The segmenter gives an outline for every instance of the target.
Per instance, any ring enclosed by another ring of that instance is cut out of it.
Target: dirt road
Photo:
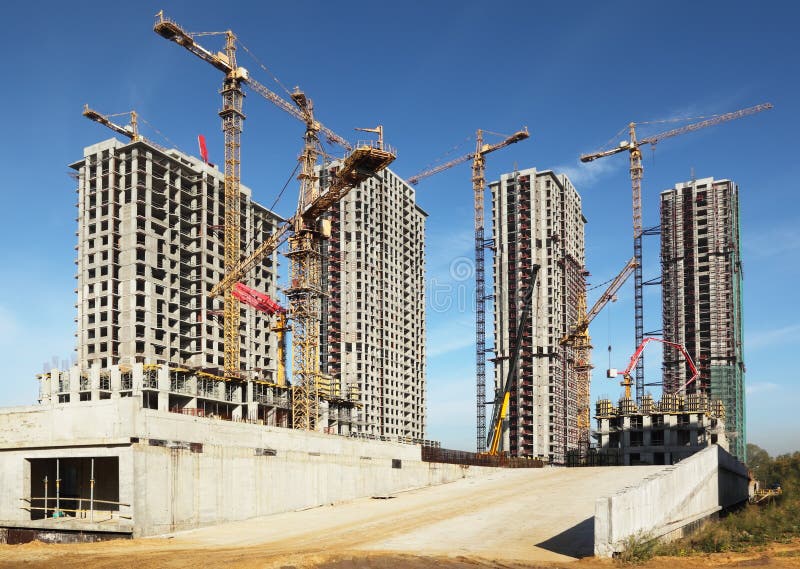
[[[190,531],[159,538],[72,545],[27,544],[18,546],[0,546],[0,567],[35,567],[56,566],[64,568],[133,567],[140,569],[160,567],[327,567],[331,568],[404,567],[506,567],[561,566],[591,553],[593,536],[592,512],[595,498],[623,487],[658,469],[645,467],[624,469],[504,470],[485,478],[467,479],[451,484],[399,494],[389,499],[367,499]],[[584,559],[576,567],[607,566],[607,562]],[[788,563],[798,559],[786,556]]]

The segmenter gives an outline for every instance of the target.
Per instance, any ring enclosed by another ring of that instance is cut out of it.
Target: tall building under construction
[[[425,355],[424,238],[426,213],[416,205],[414,189],[388,168],[349,192],[345,198],[331,208],[330,217],[332,229],[323,258],[323,274],[327,295],[323,308],[321,355],[321,369],[342,392],[354,393],[359,404],[353,411],[358,417],[353,420],[352,431],[370,436],[424,438],[426,410]]]
[[[661,242],[663,321],[664,338],[684,345],[696,362],[701,375],[695,384],[685,385],[690,376],[684,361],[670,349],[664,349],[663,367],[664,387],[666,392],[691,393],[702,391],[725,404],[725,422],[731,453],[745,461],[746,442],[744,371],[742,327],[742,275],[740,249],[738,188],[733,181],[705,178],[683,183],[661,193]]]
[[[221,299],[211,299],[206,294],[223,276],[224,175],[217,169],[177,150],[161,150],[144,141],[123,144],[114,138],[85,148],[83,159],[70,166],[77,172],[77,357],[79,367],[149,364],[168,364],[207,369],[223,368],[223,328],[221,320]],[[271,378],[276,365],[276,347],[266,314],[242,306],[240,312],[240,371],[245,378]],[[252,200],[249,188],[241,187],[241,242],[244,249],[259,244],[273,231],[280,218]],[[277,259],[275,254],[248,274],[250,286],[275,296]]]
[[[494,260],[494,287],[495,387],[502,386],[508,373],[509,356],[516,341],[521,342],[518,375],[511,388],[509,413],[503,436],[502,448],[517,456],[540,456],[549,458],[552,463],[563,464],[568,450],[578,448],[577,412],[577,385],[578,373],[572,348],[561,347],[560,340],[577,322],[581,295],[585,289],[584,219],[579,194],[565,175],[531,168],[502,175],[499,181],[491,183]],[[516,338],[522,303],[534,263],[540,266],[533,296],[529,326]]]

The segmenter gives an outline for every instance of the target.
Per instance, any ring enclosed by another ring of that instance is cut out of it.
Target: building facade
[[[746,460],[745,386],[742,325],[742,274],[740,249],[738,187],[732,181],[705,178],[680,184],[661,193],[661,247],[663,324],[664,338],[684,345],[695,361],[700,372],[699,380],[690,386],[685,385],[690,376],[682,358],[677,358],[674,350],[665,348],[663,361],[664,389],[671,393],[688,393],[703,392],[723,402],[726,412],[726,426],[732,454],[741,460]]]
[[[114,138],[85,148],[83,159],[70,166],[76,171],[78,219],[77,241],[77,365],[78,369],[128,367],[138,364],[182,366],[213,371],[223,368],[222,298],[211,299],[206,295],[224,274],[224,175],[214,167],[175,150],[163,151],[143,141],[124,144]],[[244,378],[272,380],[277,348],[266,314],[242,306],[240,313],[240,368]],[[269,236],[281,218],[251,200],[249,188],[241,187],[241,241],[244,254]],[[277,253],[250,272],[245,283],[274,297],[276,289]]]
[[[551,463],[564,464],[568,451],[578,447],[577,412],[577,381],[576,358],[571,349],[560,346],[560,340],[577,321],[579,299],[585,288],[584,218],[579,194],[565,175],[532,168],[502,175],[499,181],[491,183],[494,260],[493,270],[494,292],[495,388],[500,389],[508,373],[509,356],[516,341],[522,303],[534,263],[540,265],[533,295],[529,327],[522,331],[518,377],[511,390],[508,419],[504,427],[502,447],[512,455],[550,458]]]
[[[353,410],[352,431],[369,436],[424,439],[426,427],[425,324],[425,283],[424,246],[426,213],[416,205],[414,189],[389,169],[385,169],[348,193],[330,212],[331,238],[325,242],[323,253],[323,280],[327,295],[323,304],[321,330],[321,370],[343,394],[354,394],[358,404]]]

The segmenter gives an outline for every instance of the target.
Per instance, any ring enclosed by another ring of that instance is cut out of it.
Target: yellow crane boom
[[[590,323],[610,301],[634,271],[636,264],[635,258],[631,258],[613,280],[591,308],[583,316],[579,315],[579,320],[565,336],[559,341],[563,345],[567,344],[573,339],[587,330]]]
[[[479,141],[477,150],[426,170],[422,171],[406,179],[410,185],[417,185],[421,180],[473,159],[478,155],[485,155],[530,137],[527,127],[521,130],[516,132],[502,141],[493,145],[483,144],[482,139],[483,131],[479,130],[478,135]]]
[[[111,115],[104,115],[95,110],[90,108],[88,104],[85,104],[82,114],[83,116],[101,124],[135,142],[143,139],[138,130],[138,116],[135,110],[124,113],[119,113]],[[111,121],[111,117],[124,115],[130,115],[130,122],[129,126],[121,126]]]
[[[496,391],[493,411],[492,428],[487,445],[489,455],[498,455],[502,445],[502,437],[503,423],[508,413],[511,393],[514,387],[518,387],[519,359],[523,334],[529,325],[532,303],[540,265],[532,264],[530,272],[529,283],[522,299],[522,304],[514,342],[509,354],[508,375]]]
[[[287,221],[280,224],[276,230],[247,257],[239,261],[209,292],[210,297],[218,296],[224,290],[243,278],[254,267],[279,247],[289,236],[298,219],[315,220],[333,205],[339,201],[353,188],[389,165],[394,158],[393,152],[362,144],[346,157],[330,186],[310,204],[304,207],[301,216],[295,215]]]
[[[305,121],[304,114],[298,107],[272,91],[251,77],[245,68],[239,67],[224,52],[213,53],[196,42],[193,36],[200,35],[187,32],[179,24],[163,15],[163,9],[157,15],[154,31],[166,39],[174,42],[221,71],[227,76],[236,73],[242,82],[263,97],[300,121]],[[321,132],[325,134],[328,140],[348,150],[353,149],[348,141],[323,125],[317,122],[315,126]],[[233,35],[232,31],[206,33],[201,35],[214,35],[218,34]]]

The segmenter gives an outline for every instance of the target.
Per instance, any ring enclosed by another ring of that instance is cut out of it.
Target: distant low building
[[[606,462],[626,465],[649,464],[655,465],[674,464],[715,443],[728,451],[728,443],[725,432],[724,407],[721,401],[711,401],[704,394],[691,394],[684,396],[665,394],[660,402],[656,402],[648,395],[643,396],[641,408],[636,406],[634,399],[622,398],[616,408],[609,399],[598,400],[596,404],[597,429],[594,433],[600,454],[613,455],[615,459]]]

